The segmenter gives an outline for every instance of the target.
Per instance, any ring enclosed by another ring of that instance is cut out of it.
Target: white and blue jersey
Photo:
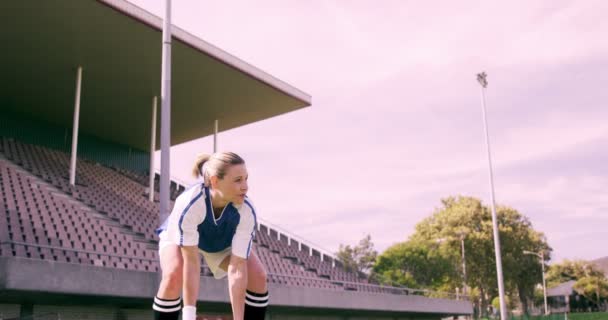
[[[231,253],[246,260],[252,251],[252,243],[257,227],[256,213],[250,199],[246,197],[242,206],[230,203],[224,208],[220,216],[216,219],[213,213],[210,192],[209,188],[201,183],[183,192],[176,200],[172,213],[156,231],[163,241],[167,241],[182,246],[197,246],[201,250],[208,253],[219,252],[231,247]]]

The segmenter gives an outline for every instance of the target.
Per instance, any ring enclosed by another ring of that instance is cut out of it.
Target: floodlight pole
[[[74,108],[73,125],[72,144],[70,164],[69,181],[70,185],[74,186],[75,185],[77,158],[78,135],[79,125],[79,119],[80,105],[81,95],[82,73],[83,67],[78,65],[76,75],[76,84],[75,101]]]
[[[171,131],[170,127],[171,107],[171,14],[171,0],[165,0],[165,5],[162,35],[162,61],[161,84],[161,160],[160,187],[160,223],[162,223],[169,214],[169,200],[170,178],[170,138]]]
[[[463,296],[467,296],[467,280],[466,269],[465,250],[464,240],[465,238],[465,234],[461,234],[460,240],[461,242],[462,267],[463,273]]]
[[[149,180],[149,201],[152,202],[154,201],[154,184],[155,180],[154,163],[154,154],[156,146],[156,133],[157,111],[157,96],[154,96],[153,99],[152,111],[151,124],[151,130],[150,153],[150,157]]]
[[[498,224],[495,207],[495,199],[492,166],[490,145],[489,138],[486,112],[485,91],[488,83],[486,78],[487,76],[485,72],[477,74],[477,79],[481,86],[482,110],[486,146],[488,162],[490,188],[491,194],[491,207],[493,231],[495,251],[497,274],[497,278],[499,293],[501,320],[507,320],[507,313],[505,299],[503,275],[501,254],[501,250]]]
[[[217,148],[218,146],[217,141],[219,125],[218,120],[215,120],[214,123],[214,132],[213,147],[213,151],[214,153],[217,152]]]

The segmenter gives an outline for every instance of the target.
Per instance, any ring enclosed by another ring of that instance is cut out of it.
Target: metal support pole
[[[214,138],[213,151],[214,153],[217,152],[217,143],[218,129],[219,125],[218,120],[215,120],[214,123]]]
[[[542,276],[543,288],[544,308],[544,314],[547,315],[549,314],[548,311],[547,297],[546,290],[545,269],[544,266],[544,252],[541,251],[540,253],[525,250],[522,252],[526,255],[534,255],[540,259],[541,265]]]
[[[149,201],[152,202],[154,201],[154,184],[155,180],[154,163],[154,154],[156,146],[155,147],[156,139],[157,105],[157,96],[154,96],[152,109],[151,130],[150,155],[149,181]]]
[[[544,305],[545,315],[547,315],[549,314],[547,301],[547,297],[546,284],[545,276],[544,257],[544,252],[541,251],[540,255],[542,271],[543,289],[544,301]]]
[[[600,287],[599,276],[596,276],[596,292],[597,302],[598,312],[600,309],[600,293],[599,289]]]
[[[488,83],[486,78],[487,76],[485,72],[483,72],[477,75],[477,79],[481,86],[482,109],[486,146],[488,162],[490,188],[491,194],[491,205],[492,221],[495,251],[498,287],[499,291],[500,311],[502,320],[507,320],[507,306],[505,300],[504,286],[502,265],[500,241],[497,217],[495,207],[495,199],[492,166],[491,153],[486,113],[485,90]]]
[[[465,252],[464,239],[464,235],[462,235],[461,238],[461,248],[462,258],[463,278],[463,286],[462,295],[465,296],[466,296],[467,292],[467,282],[466,267]]]
[[[169,201],[170,179],[170,137],[171,131],[170,127],[171,105],[171,13],[171,0],[165,0],[165,7],[163,23],[162,40],[162,62],[161,85],[161,161],[160,188],[160,210],[159,215],[161,223],[169,214]]]
[[[75,103],[74,110],[73,126],[72,143],[71,157],[70,166],[70,185],[75,186],[76,165],[77,153],[78,139],[79,117],[81,94],[82,70],[82,66],[78,66],[77,70],[76,83]]]

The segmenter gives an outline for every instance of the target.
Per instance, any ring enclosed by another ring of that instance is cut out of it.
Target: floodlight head
[[[483,88],[486,88],[488,84],[487,79],[487,74],[484,72],[480,72],[482,73],[477,74],[477,81],[481,84]]]

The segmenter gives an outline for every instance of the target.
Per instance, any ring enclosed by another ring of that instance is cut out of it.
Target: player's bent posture
[[[162,278],[159,289],[153,303],[155,320],[178,320],[180,308],[183,320],[194,320],[196,316],[196,303],[199,291],[200,269],[200,252],[217,280],[227,276],[234,320],[249,320],[264,319],[268,303],[267,274],[259,259],[252,251],[252,241],[256,231],[256,212],[250,200],[246,195],[248,188],[248,173],[243,159],[235,153],[228,152],[199,156],[192,173],[198,177],[202,176],[204,182],[185,191],[177,198],[172,213],[157,231],[160,237],[159,250]],[[182,297],[184,305],[181,309]]]

